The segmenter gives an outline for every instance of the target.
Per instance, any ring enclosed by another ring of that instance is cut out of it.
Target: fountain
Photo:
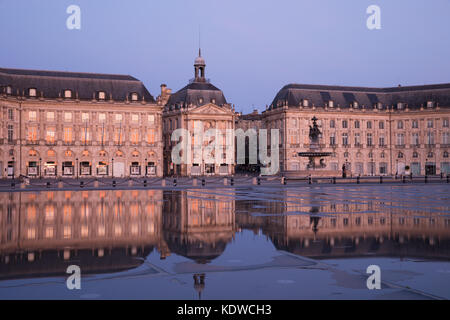
[[[293,171],[289,172],[289,176],[299,176],[322,177],[335,177],[340,175],[339,171],[335,170],[331,170],[327,169],[327,165],[325,159],[333,154],[332,152],[327,152],[321,151],[322,148],[319,142],[322,134],[317,123],[318,119],[314,116],[311,120],[313,121],[312,127],[310,124],[309,136],[310,142],[309,151],[305,152],[298,152],[298,157],[307,157],[309,161],[306,167],[306,170]]]

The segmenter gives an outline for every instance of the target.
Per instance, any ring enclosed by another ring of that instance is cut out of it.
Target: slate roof
[[[28,89],[35,88],[37,92],[37,96],[40,97],[42,91],[45,98],[53,98],[64,97],[63,90],[72,90],[74,99],[78,93],[79,100],[92,100],[95,94],[100,91],[105,91],[107,100],[112,96],[113,100],[123,101],[130,98],[132,93],[137,93],[139,102],[144,96],[145,102],[155,102],[153,97],[140,80],[128,75],[88,73],[53,71],[13,69],[0,68],[0,93],[5,93],[7,85],[12,87],[12,95],[23,94],[28,95]]]
[[[222,91],[209,82],[196,82],[194,81],[175,93],[171,95],[166,105],[170,107],[175,107],[188,106],[192,104],[194,106],[201,106],[213,102],[213,98],[215,100],[214,104],[221,106],[227,104],[227,102]]]
[[[303,84],[289,84],[282,88],[277,94],[271,105],[271,108],[276,108],[286,103],[290,106],[298,106],[302,104],[303,99],[307,99],[310,106],[323,106],[331,100],[333,101],[335,107],[348,108],[354,101],[358,102],[359,107],[365,106],[371,109],[377,103],[382,103],[382,109],[394,105],[394,110],[397,106],[397,102],[407,104],[410,109],[420,108],[422,106],[426,107],[427,101],[432,101],[442,107],[446,107],[450,108],[450,83],[446,84],[436,84],[430,85],[381,88],[338,86],[317,85]]]

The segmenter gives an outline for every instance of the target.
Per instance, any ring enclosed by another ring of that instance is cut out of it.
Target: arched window
[[[102,157],[106,157],[107,155],[106,151],[103,150],[99,152],[99,156]]]
[[[36,150],[30,150],[28,155],[30,156],[28,157],[37,157],[37,155],[38,155]]]
[[[139,152],[137,151],[133,151],[132,153],[132,157],[136,158],[140,156]]]
[[[90,155],[88,150],[83,150],[82,155],[82,157],[89,157],[89,155]]]
[[[398,153],[398,158],[400,159],[404,157],[403,153],[401,152]]]
[[[444,158],[448,158],[449,157],[449,153],[446,151],[444,151],[443,156]]]
[[[418,152],[413,152],[413,158],[418,158]]]
[[[115,157],[123,157],[124,155],[124,153],[122,151],[118,150],[115,155],[117,156]]]
[[[47,156],[50,157],[55,157],[56,156],[56,152],[53,150],[48,150],[47,152]]]
[[[65,157],[72,157],[73,156],[73,152],[70,150],[66,150],[65,153]]]
[[[427,156],[429,158],[430,158],[434,157],[434,153],[433,152],[429,152]]]
[[[397,128],[399,129],[403,129],[403,121],[401,120],[400,119],[397,123]]]

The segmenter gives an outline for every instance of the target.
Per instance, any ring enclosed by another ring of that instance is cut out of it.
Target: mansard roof
[[[396,108],[398,103],[402,103],[406,105],[411,109],[423,107],[422,106],[426,107],[427,102],[431,101],[441,107],[450,107],[450,83],[438,84],[415,86],[404,86],[381,88],[342,86],[316,85],[306,84],[289,84],[282,88],[277,94],[270,107],[275,108],[285,105],[292,106],[297,106],[301,105],[303,100],[308,100],[309,105],[322,106],[327,105],[330,100],[333,101],[334,107],[348,108],[356,101],[359,107],[363,106],[372,108],[376,104],[381,103],[381,109],[392,106]]]
[[[136,93],[138,96],[138,100],[144,100],[147,102],[154,102],[154,99],[142,82],[131,76],[125,75],[71,72],[36,70],[12,69],[0,68],[0,93],[6,93],[7,87],[11,87],[11,95],[28,95],[28,89],[32,88],[35,89],[38,97],[42,95],[46,98],[55,98],[64,97],[64,90],[71,90],[73,93],[73,98],[77,98],[81,100],[91,100],[97,93],[101,91],[105,92],[106,99],[123,100],[131,99],[131,94]]]

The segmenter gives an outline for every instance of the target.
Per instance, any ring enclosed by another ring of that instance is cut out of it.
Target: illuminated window
[[[54,220],[55,209],[53,205],[47,205],[45,208],[45,221],[50,222]]]
[[[64,93],[64,98],[71,98],[72,96],[72,91],[70,90],[65,90]]]
[[[104,113],[99,113],[98,118],[99,116],[99,122],[105,122],[106,120],[106,114]]]
[[[36,97],[37,93],[36,94],[36,89],[34,88],[30,88],[29,91],[29,96],[32,97]]]
[[[89,151],[87,150],[83,150],[82,155],[82,157],[89,157]]]
[[[46,142],[49,143],[54,143],[55,141],[55,128],[53,127],[48,127],[46,133]]]
[[[106,157],[107,155],[106,151],[103,150],[99,152],[99,156],[102,157]]]
[[[29,156],[32,157],[36,157],[37,155],[37,151],[33,150],[30,150],[29,152]]]
[[[154,124],[155,120],[155,119],[154,115],[148,115],[148,120],[149,124]],[[447,120],[448,122],[448,119]]]
[[[118,122],[122,121],[122,114],[115,114],[115,118],[116,122]]]
[[[64,130],[64,141],[65,143],[69,143],[73,142],[73,131],[71,127],[65,127]]]
[[[45,237],[46,239],[50,239],[54,237],[54,228],[51,226],[49,226],[45,228]]]
[[[36,142],[37,140],[37,127],[28,127],[27,132],[27,140],[30,142]]]
[[[28,117],[29,119],[29,121],[36,121],[37,117],[37,115],[36,111],[29,111]]]
[[[139,120],[139,115],[137,114],[132,114],[131,117],[131,121],[135,123],[137,123]]]
[[[139,130],[137,129],[132,129],[131,134],[131,142],[134,146],[135,145],[139,143]]]
[[[115,155],[117,156],[115,157],[123,157],[124,155],[124,153],[123,152],[119,150],[120,151],[117,151]]]
[[[104,91],[100,91],[98,94],[99,101],[100,100],[105,100],[106,96],[105,92]]]
[[[133,101],[137,101],[138,99],[138,94],[136,93],[132,93],[131,96],[131,100]]]
[[[71,226],[64,226],[64,239],[70,239],[72,234],[72,231]]]
[[[72,120],[72,113],[70,112],[65,112],[64,115],[64,120],[67,122],[71,122]]]
[[[81,114],[82,122],[88,122],[89,120],[89,113],[85,113],[85,112]]]
[[[81,142],[84,143],[89,143],[91,141],[91,137],[89,128],[83,128],[81,131]]]
[[[155,142],[155,130],[153,129],[148,129],[147,134],[147,143],[150,144],[154,144]]]
[[[47,117],[47,121],[51,122],[55,120],[55,113],[53,112],[47,112],[46,117]]]
[[[72,157],[73,156],[73,152],[70,150],[66,150],[65,153],[65,157]]]
[[[50,157],[55,157],[56,156],[56,152],[54,150],[50,150],[47,152],[47,156]]]

